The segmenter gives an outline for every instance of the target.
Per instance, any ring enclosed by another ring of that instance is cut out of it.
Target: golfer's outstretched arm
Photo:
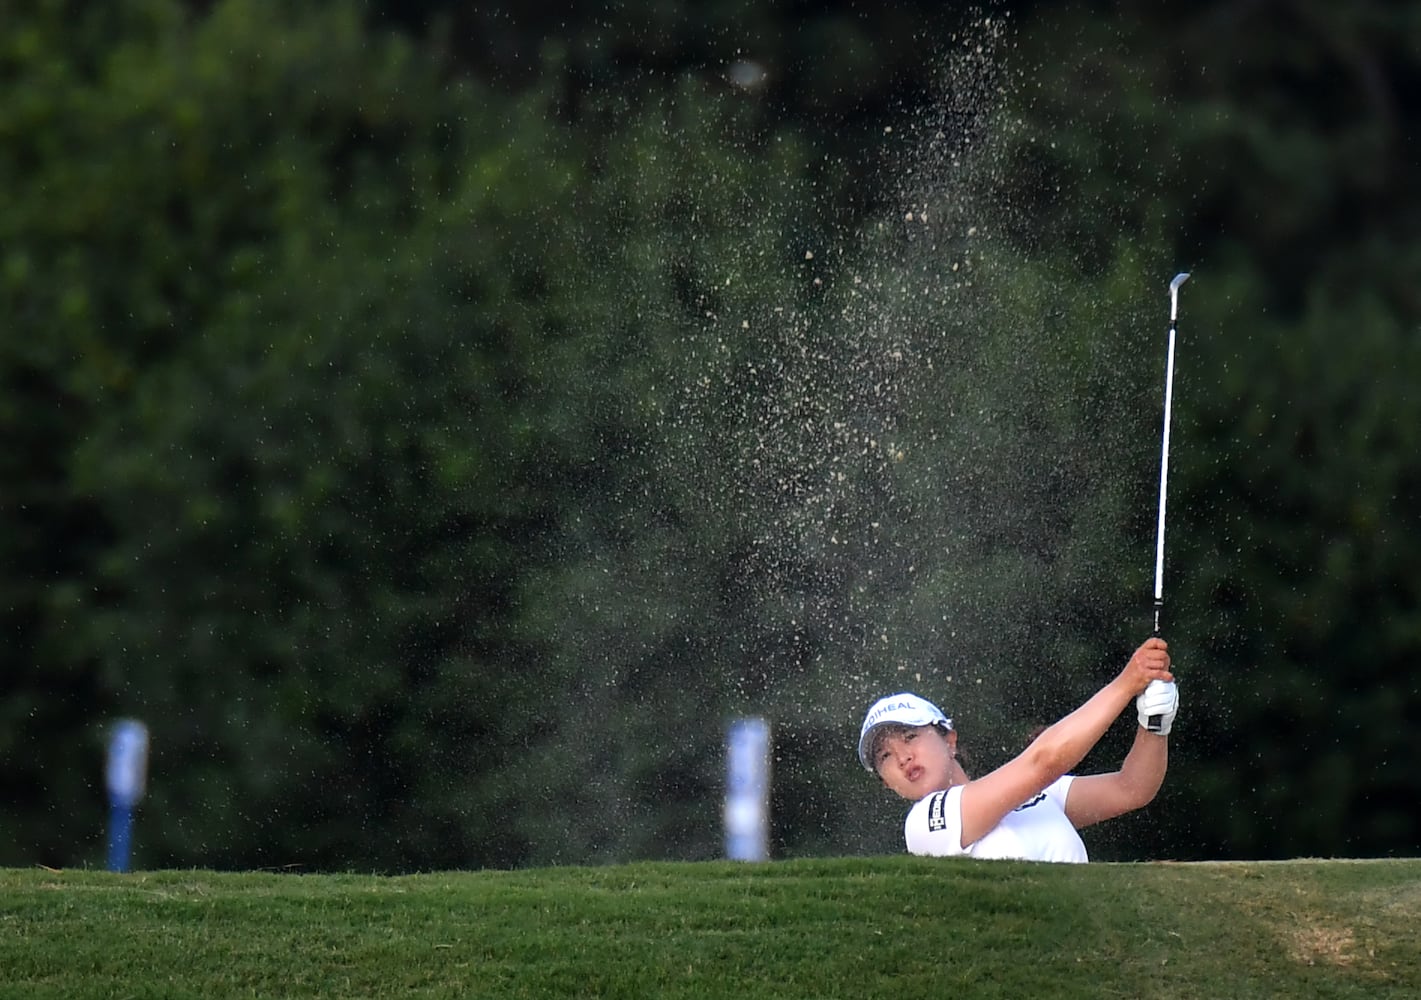
[[[962,790],[962,846],[967,846],[991,830],[1009,812],[1074,768],[1087,754],[1130,703],[1154,680],[1172,681],[1166,643],[1154,637],[1140,646],[1120,674],[1074,711],[1042,732],[1021,755],[981,779],[968,782]]]

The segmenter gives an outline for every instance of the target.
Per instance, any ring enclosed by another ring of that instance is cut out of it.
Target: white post
[[[731,860],[764,861],[769,859],[770,730],[766,720],[759,718],[745,718],[731,722],[727,736],[727,779],[724,809],[726,856]]]
[[[106,768],[106,782],[110,806],[108,866],[110,871],[128,872],[134,809],[143,796],[146,786],[149,737],[147,729],[140,721],[125,719],[116,724],[111,737]]]

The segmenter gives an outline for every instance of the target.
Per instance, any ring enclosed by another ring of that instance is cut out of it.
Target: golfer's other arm
[[[1079,829],[1143,807],[1153,800],[1163,782],[1168,762],[1168,736],[1178,709],[1177,685],[1170,682],[1153,686],[1137,698],[1138,726],[1133,744],[1120,769],[1116,772],[1078,777],[1072,782],[1066,804],[1067,817]],[[1160,717],[1163,731],[1157,734],[1145,728],[1150,717]]]

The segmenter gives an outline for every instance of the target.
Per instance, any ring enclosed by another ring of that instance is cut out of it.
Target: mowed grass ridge
[[[0,998],[199,997],[550,997],[783,998],[932,996],[975,997],[1421,997],[1421,860],[1053,865],[896,857],[736,863],[642,863],[607,867],[435,873],[394,877],[186,871],[118,874],[84,871],[0,870]]]

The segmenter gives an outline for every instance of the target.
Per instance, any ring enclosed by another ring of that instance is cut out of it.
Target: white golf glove
[[[1161,735],[1168,735],[1178,710],[1178,691],[1175,683],[1156,680],[1150,682],[1146,689],[1136,699],[1139,725],[1154,733]],[[1150,726],[1150,720],[1157,717],[1156,725]]]

